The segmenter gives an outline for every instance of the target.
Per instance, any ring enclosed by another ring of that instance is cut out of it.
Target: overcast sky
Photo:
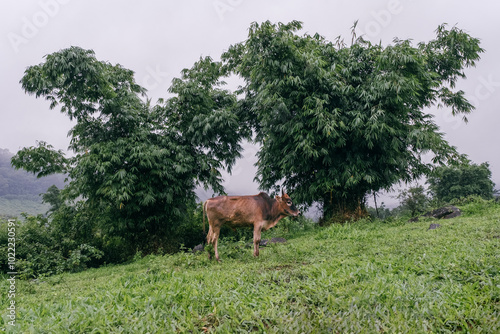
[[[19,83],[25,69],[43,61],[43,56],[73,45],[94,50],[98,59],[120,64],[136,73],[137,82],[145,87],[153,101],[165,96],[172,78],[177,77],[182,69],[189,67],[201,56],[217,57],[231,45],[246,39],[250,23],[268,20],[275,22],[303,21],[303,33],[318,33],[331,41],[340,35],[350,40],[350,29],[354,21],[359,20],[357,32],[372,42],[390,43],[395,36],[404,39],[411,38],[416,43],[434,38],[434,31],[440,23],[456,24],[473,36],[481,39],[481,46],[486,50],[476,67],[466,71],[468,78],[457,85],[477,108],[466,125],[459,117],[452,117],[448,109],[430,109],[447,140],[476,163],[489,162],[496,188],[500,188],[500,112],[500,47],[499,43],[500,25],[500,1],[435,0],[431,1],[403,0],[330,1],[324,0],[292,1],[251,0],[133,1],[59,0],[19,1],[9,0],[0,3],[0,63],[1,69],[0,148],[6,148],[14,153],[22,147],[34,145],[37,140],[44,140],[59,149],[66,149],[69,142],[67,134],[72,125],[66,116],[55,110],[49,110],[47,102],[25,94]],[[245,143],[245,157],[240,160],[225,184],[228,192],[234,194],[251,194],[257,192],[257,186],[253,183],[256,147]]]

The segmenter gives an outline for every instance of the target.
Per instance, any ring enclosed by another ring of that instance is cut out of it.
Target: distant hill
[[[12,167],[10,160],[14,154],[5,149],[0,149],[0,216],[17,216],[22,212],[33,214],[44,213],[48,210],[48,206],[42,204],[41,194],[45,193],[50,186],[55,185],[61,189],[64,185],[65,175],[55,175],[39,178],[32,174],[21,170],[17,170]]]

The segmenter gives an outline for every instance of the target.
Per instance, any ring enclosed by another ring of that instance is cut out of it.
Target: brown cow
[[[217,247],[220,230],[222,225],[226,224],[233,228],[238,227],[253,226],[254,257],[259,255],[259,245],[261,237],[261,230],[267,230],[276,225],[278,221],[287,216],[296,216],[300,213],[294,205],[288,195],[282,190],[282,196],[277,196],[273,199],[263,192],[253,196],[221,196],[208,199],[203,206],[203,225],[205,229],[205,213],[209,223],[209,230],[207,236],[207,243],[213,245],[216,259],[220,261]],[[208,257],[211,258],[210,252]]]

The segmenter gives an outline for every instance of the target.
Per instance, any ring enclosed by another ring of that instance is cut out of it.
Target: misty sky
[[[467,79],[460,81],[457,85],[477,108],[468,118],[470,123],[466,124],[458,117],[453,117],[448,109],[429,108],[448,141],[476,163],[489,162],[496,188],[500,188],[500,112],[500,37],[500,1],[440,1],[394,0],[338,1],[316,0],[301,1],[227,0],[171,1],[164,0],[138,1],[52,0],[12,1],[0,3],[0,63],[1,69],[0,148],[6,148],[14,153],[22,147],[35,145],[38,139],[54,145],[56,149],[66,149],[69,142],[67,134],[72,125],[66,116],[55,110],[49,110],[47,102],[25,94],[19,83],[25,69],[43,61],[43,56],[73,45],[94,50],[98,59],[120,64],[136,73],[137,82],[148,89],[148,96],[154,101],[161,97],[168,97],[167,90],[172,79],[179,76],[181,69],[191,67],[200,56],[211,56],[216,59],[231,45],[246,39],[250,23],[268,20],[275,22],[303,21],[304,30],[300,33],[319,34],[332,41],[340,35],[350,42],[350,29],[355,20],[359,20],[357,32],[372,42],[391,43],[394,37],[413,39],[415,43],[431,40],[438,25],[444,23],[455,25],[481,40],[481,45],[486,51],[475,68],[467,70]],[[257,192],[257,185],[253,184],[256,147],[245,143],[245,156],[236,165],[232,176],[226,177],[226,190],[232,194],[251,194]]]

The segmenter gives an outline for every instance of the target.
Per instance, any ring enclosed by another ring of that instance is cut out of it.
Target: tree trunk
[[[376,197],[376,192],[373,193],[374,198],[374,202],[376,211],[377,218],[380,218],[377,204]]]
[[[325,194],[323,198],[323,215],[319,225],[325,226],[334,223],[343,223],[347,221],[356,220],[368,216],[365,205],[365,195],[353,194],[346,196],[341,196],[332,191]]]

